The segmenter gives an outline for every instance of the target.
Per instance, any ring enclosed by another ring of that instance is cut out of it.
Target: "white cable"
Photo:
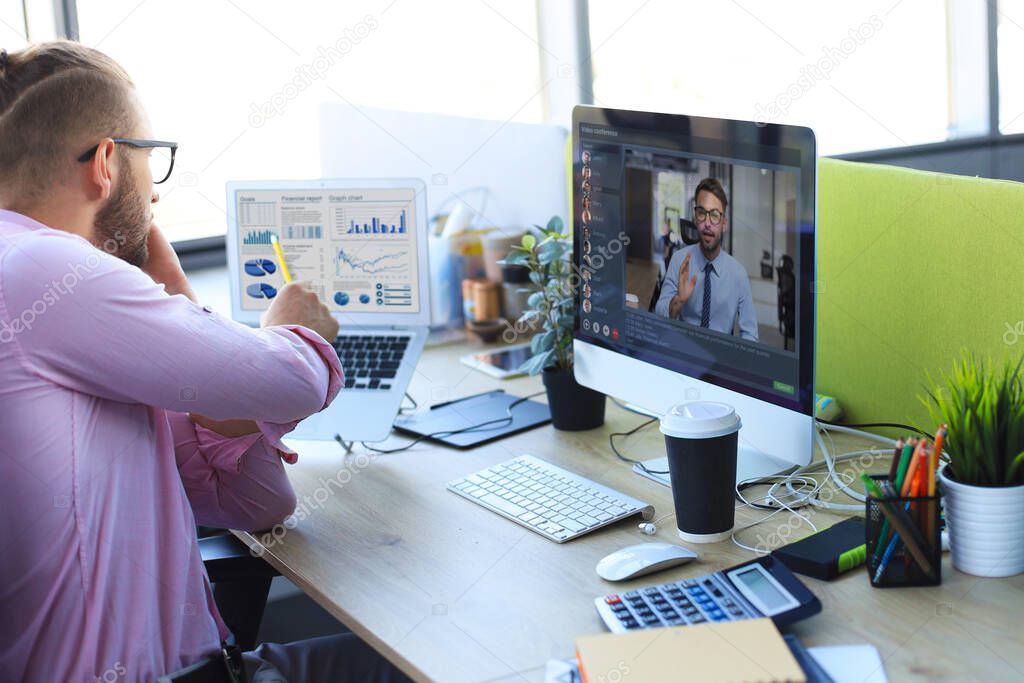
[[[896,440],[869,432],[845,426],[819,422],[815,421],[817,426],[827,431],[835,431],[852,434],[864,438],[874,440],[894,448],[896,443]]]
[[[787,475],[782,475],[778,477],[760,477],[747,479],[736,484],[735,491],[736,496],[747,506],[751,506],[752,501],[748,501],[741,491],[741,485],[752,482],[762,482],[767,479],[780,479],[771,485],[768,492],[760,499],[770,506],[773,502],[780,507],[776,510],[757,520],[733,531],[730,536],[732,543],[742,549],[761,555],[769,553],[772,549],[760,549],[748,546],[737,539],[737,533],[761,524],[777,514],[787,510],[807,523],[813,532],[817,531],[816,525],[806,516],[774,494],[775,489],[785,482],[791,494],[802,496],[799,502],[801,508],[809,504],[813,504],[816,494],[824,484],[811,477],[793,474]],[[793,480],[800,480],[805,485],[813,485],[810,493],[795,492],[792,488]]]
[[[755,521],[733,530],[730,536],[732,543],[740,548],[754,553],[760,555],[768,554],[772,549],[760,549],[748,546],[737,539],[737,534],[742,531],[761,524],[771,518],[785,510],[790,512],[804,521],[811,527],[812,533],[817,532],[818,529],[810,519],[796,510],[778,501],[782,507]]]

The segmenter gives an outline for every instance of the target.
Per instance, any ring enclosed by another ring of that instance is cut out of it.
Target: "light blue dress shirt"
[[[734,324],[738,317],[740,338],[758,342],[758,328],[748,275],[745,268],[734,258],[723,250],[712,262],[712,270],[708,273],[712,279],[709,329],[728,334],[733,334]],[[695,326],[700,326],[704,288],[704,268],[708,261],[698,245],[691,245],[675,252],[669,263],[655,311],[659,315],[669,318],[669,304],[678,291],[678,273],[686,255],[691,253],[689,270],[690,276],[697,275],[696,285],[693,293],[683,306],[677,318]]]

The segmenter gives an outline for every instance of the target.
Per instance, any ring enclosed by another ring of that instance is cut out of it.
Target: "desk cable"
[[[746,529],[759,524],[785,511],[790,512],[806,522],[814,532],[818,530],[809,517],[798,511],[809,506],[844,512],[863,512],[864,492],[852,489],[849,482],[842,479],[836,469],[836,464],[865,456],[878,458],[889,455],[895,444],[894,440],[857,429],[857,427],[884,427],[903,428],[924,434],[920,430],[896,423],[864,423],[854,426],[833,424],[818,419],[815,426],[815,440],[822,453],[822,460],[799,468],[788,474],[750,479],[737,483],[735,494],[740,506],[771,511],[757,521],[734,530],[731,542],[742,548],[762,555],[769,551],[748,546],[737,540],[736,534]],[[830,431],[849,433],[884,444],[885,450],[877,447],[836,454]],[[649,474],[669,474],[661,471],[649,470],[642,462],[626,456],[616,446],[615,439],[632,435],[656,422],[658,418],[649,418],[628,431],[609,433],[609,446],[615,456],[623,462],[638,466]],[[854,504],[835,503],[821,498],[820,492],[828,481],[832,481],[837,489],[858,502]],[[768,491],[762,496],[753,498],[744,493],[748,488],[769,485]],[[826,470],[828,476],[820,480],[810,474]],[[827,445],[822,433],[829,439]]]
[[[517,398],[506,407],[506,416],[489,420],[470,426],[454,430],[445,430],[419,436],[403,446],[387,449],[377,448],[361,441],[361,445],[368,450],[378,453],[387,454],[402,452],[427,439],[452,436],[458,434],[496,429],[506,426],[512,422],[514,418],[511,411],[515,407],[531,399],[546,394],[545,390]],[[340,435],[336,434],[334,438],[342,447],[346,448],[345,442]]]
[[[658,417],[652,417],[629,430],[624,432],[614,432],[609,434],[608,439],[610,448],[615,456],[620,460],[626,463],[638,466],[648,474],[667,475],[669,471],[660,471],[648,469],[643,462],[628,457],[622,454],[615,445],[615,437],[623,437],[630,436],[658,421]]]

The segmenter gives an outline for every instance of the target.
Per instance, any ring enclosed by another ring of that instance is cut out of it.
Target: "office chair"
[[[685,245],[692,245],[698,243],[700,239],[699,233],[696,224],[687,219],[680,219],[680,232],[682,240]]]
[[[783,254],[780,259],[780,265],[776,267],[778,278],[778,297],[777,301],[779,324],[779,330],[784,339],[784,349],[789,351],[789,340],[795,338],[795,284],[794,263],[792,257]]]
[[[199,545],[201,557],[213,587],[214,598],[224,622],[234,635],[237,643],[243,651],[254,650],[272,579],[280,573],[261,558],[253,556],[246,545],[226,530],[199,526]]]

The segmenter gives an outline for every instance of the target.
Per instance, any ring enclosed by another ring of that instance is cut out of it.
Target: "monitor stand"
[[[736,479],[737,483],[747,480],[776,475],[787,474],[797,469],[797,465],[790,462],[759,451],[751,447],[740,444],[738,448],[737,459],[737,470]],[[652,472],[645,471],[638,463],[632,467],[634,472],[666,486],[671,486],[670,478],[668,474],[668,462],[666,457],[644,461],[643,465]],[[666,472],[666,474],[655,474],[659,472]]]

